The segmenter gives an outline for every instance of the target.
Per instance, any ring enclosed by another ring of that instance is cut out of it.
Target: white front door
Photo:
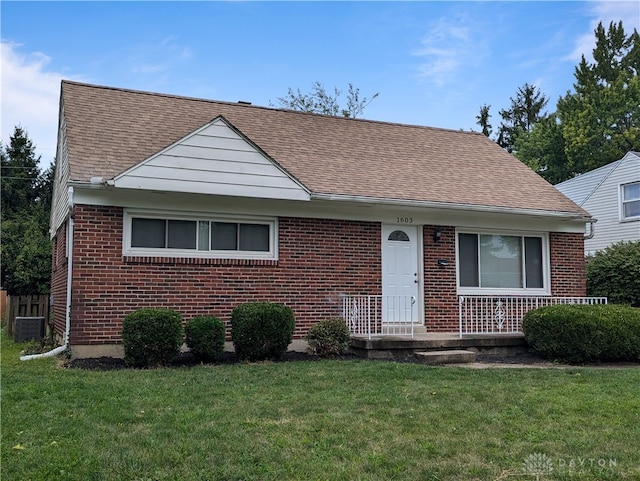
[[[418,227],[402,225],[383,225],[382,232],[383,236],[382,249],[382,266],[383,322],[392,323],[404,323],[417,321],[419,303],[417,303],[420,283],[418,264]]]

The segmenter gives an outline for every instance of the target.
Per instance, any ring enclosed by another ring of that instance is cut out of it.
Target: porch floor
[[[476,353],[501,355],[506,354],[517,354],[528,350],[527,344],[522,333],[488,334],[473,334],[465,335],[461,338],[458,333],[432,332],[416,332],[413,338],[409,336],[372,336],[370,340],[366,336],[352,335],[350,343],[351,350],[360,357],[376,359],[399,359],[411,356],[416,352],[454,350],[468,350]]]

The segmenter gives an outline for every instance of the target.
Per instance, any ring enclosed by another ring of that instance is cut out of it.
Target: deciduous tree
[[[334,88],[333,93],[327,91],[321,83],[316,81],[312,85],[312,90],[308,93],[303,93],[298,89],[295,91],[290,87],[286,96],[277,98],[278,106],[282,108],[320,114],[353,118],[360,116],[371,101],[378,97],[379,93],[375,93],[370,99],[360,96],[360,91],[350,83],[348,85],[346,105],[340,106],[338,99],[342,92],[338,88]]]

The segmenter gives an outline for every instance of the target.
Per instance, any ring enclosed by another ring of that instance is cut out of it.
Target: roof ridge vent
[[[252,103],[248,101],[239,100],[237,103],[241,105],[252,105]]]

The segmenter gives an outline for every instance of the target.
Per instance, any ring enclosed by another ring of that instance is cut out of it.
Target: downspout
[[[68,248],[67,278],[66,301],[65,328],[64,340],[63,345],[44,353],[21,356],[20,359],[22,361],[55,356],[64,352],[68,349],[70,336],[70,321],[72,293],[73,251],[74,227],[73,211],[74,201],[73,197],[74,195],[73,186],[68,187],[68,205],[69,209],[67,238]]]
[[[587,221],[588,222],[586,223],[590,225],[590,228],[589,233],[584,236],[584,240],[587,240],[593,238],[595,234],[595,227],[594,225],[597,221],[597,219],[592,219]]]

